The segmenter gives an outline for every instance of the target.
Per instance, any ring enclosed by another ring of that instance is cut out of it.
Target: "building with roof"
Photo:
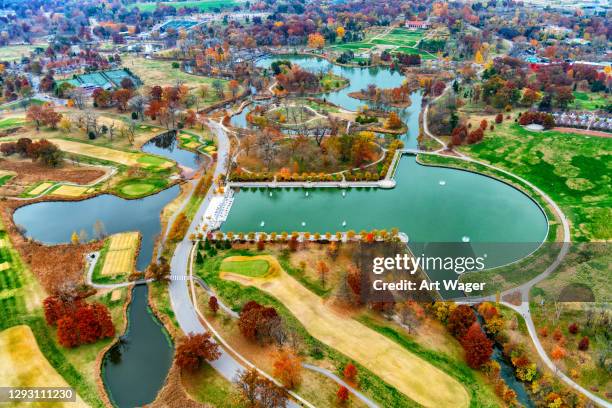
[[[413,20],[409,20],[405,22],[405,26],[406,28],[414,30],[419,29],[428,29],[432,26],[431,25],[428,21]]]

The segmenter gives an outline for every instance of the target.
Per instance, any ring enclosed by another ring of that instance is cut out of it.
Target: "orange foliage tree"
[[[323,36],[319,33],[313,33],[308,36],[308,47],[312,48],[321,49],[323,48],[325,44],[325,40]]]
[[[277,350],[273,365],[274,369],[273,370],[274,376],[280,380],[286,388],[291,389],[297,386],[301,381],[301,372],[302,368],[301,364],[301,360],[293,350],[286,348]]]

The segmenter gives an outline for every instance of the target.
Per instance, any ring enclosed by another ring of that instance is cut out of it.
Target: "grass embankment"
[[[229,250],[208,258],[198,269],[198,274],[209,284],[214,287],[221,299],[237,311],[244,304],[251,299],[260,303],[274,306],[283,317],[288,326],[300,334],[304,341],[304,355],[316,364],[325,359],[339,371],[350,361],[344,355],[315,338],[309,332],[312,328],[303,326],[308,322],[315,325],[320,324],[325,314],[333,314],[329,309],[319,310],[316,316],[302,316],[307,313],[310,305],[316,309],[322,307],[322,300],[302,286],[286,274],[284,281],[293,282],[292,288],[288,293],[285,287],[278,291],[274,291],[273,296],[253,286],[246,286],[222,279],[219,272],[222,261],[228,256],[247,256],[252,255],[250,251],[240,250]],[[384,406],[414,406],[416,403],[400,393],[397,388],[386,383],[358,361],[360,376],[359,381],[362,391],[380,403]],[[448,392],[457,391],[453,397],[453,404],[456,405],[457,399],[461,399],[461,393],[465,394],[467,406],[467,395],[460,385],[440,371],[430,366],[419,359],[412,356],[415,362],[435,377],[442,383],[446,383]],[[298,312],[284,304],[292,301],[283,297],[294,297],[298,302],[305,297],[310,299],[305,302],[309,307],[305,307]],[[397,357],[389,358],[379,356],[383,359],[377,359],[377,365],[383,361],[393,364],[397,361]],[[359,333],[354,337],[362,339],[362,331],[367,329],[351,319],[351,323],[360,327]],[[421,390],[407,389],[406,393],[417,398],[421,398],[418,394]],[[335,320],[332,324],[332,331],[341,334],[346,332],[339,329]],[[372,357],[372,343],[359,341],[360,344],[370,344],[367,354]],[[410,369],[410,363],[404,367],[395,367],[399,372]],[[350,349],[356,344],[352,338],[346,346]],[[414,378],[414,372],[410,370],[409,377]],[[406,351],[400,350],[400,355],[406,355]],[[383,348],[381,352],[387,353],[389,349]],[[392,347],[398,347],[390,342],[386,342]],[[394,379],[389,376],[390,381],[395,381],[398,377]],[[345,348],[340,348],[341,352],[346,352]],[[268,291],[270,287],[266,286],[264,290]],[[274,285],[274,280],[268,282]]]
[[[570,221],[573,241],[592,241],[612,239],[612,225],[605,221],[612,218],[612,202],[609,196],[610,172],[612,165],[612,139],[592,137],[582,135],[552,131],[538,132],[531,132],[514,123],[506,122],[496,126],[495,130],[485,132],[485,139],[480,143],[460,148],[472,157],[505,169],[528,180],[548,194],[561,208]]]
[[[382,324],[367,316],[361,316],[358,320],[363,324],[373,330],[388,338],[413,354],[430,363],[440,369],[460,382],[467,388],[471,398],[470,407],[498,407],[497,397],[483,380],[482,375],[477,373],[473,370],[463,361],[458,361],[439,351],[429,350],[419,344],[390,325]]]
[[[538,330],[540,339],[549,357],[555,348],[559,347],[565,351],[565,356],[556,362],[561,370],[579,384],[605,398],[609,398],[612,393],[612,382],[604,357],[609,351],[609,343],[606,322],[609,317],[609,304],[612,291],[612,278],[609,266],[612,261],[612,256],[607,243],[585,243],[571,246],[568,254],[561,264],[548,278],[541,282],[531,290],[531,311],[534,322]],[[588,347],[584,350],[579,349],[578,344],[584,337],[588,338]],[[563,337],[559,340],[555,339],[554,332],[558,329]],[[574,322],[577,328],[575,333],[571,333],[569,329]]]

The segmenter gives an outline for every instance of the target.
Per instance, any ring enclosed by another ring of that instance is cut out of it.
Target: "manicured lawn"
[[[391,52],[400,52],[412,54],[419,54],[424,59],[435,59],[435,56],[420,50],[416,47],[419,42],[425,35],[425,31],[421,30],[410,30],[402,28],[393,28],[390,32],[383,35],[381,31],[370,32],[365,40],[354,42],[330,44],[329,49],[340,51],[344,51],[351,50],[357,52],[368,51],[376,47],[380,51],[384,48]]]
[[[240,2],[233,0],[224,1],[222,0],[205,0],[201,1],[182,1],[162,3],[165,6],[169,6],[178,9],[186,7],[189,8],[198,8],[202,12],[210,11],[217,8],[221,9],[234,7],[236,5],[240,4]],[[129,5],[129,9],[138,7],[141,12],[153,12],[159,3],[155,2],[139,2]]]
[[[234,260],[231,258],[226,258],[221,264],[220,271],[224,272],[235,273],[251,277],[263,277],[267,275],[270,268],[270,263],[266,260],[261,259],[247,260]]]
[[[523,177],[543,190],[559,205],[571,222],[572,241],[603,240],[612,240],[612,224],[608,223],[612,216],[612,204],[610,200],[610,171],[612,167],[612,139],[549,131],[538,133],[531,132],[514,123],[505,123],[496,126],[495,132],[487,131],[483,142],[460,148],[471,156],[501,167]]]
[[[36,47],[46,48],[46,45],[40,44],[42,45],[16,45],[4,46],[0,47],[0,61],[11,61],[9,62],[20,60],[23,56],[28,56],[30,52],[34,51]]]
[[[168,184],[168,179],[151,177],[149,178],[129,178],[122,181],[114,188],[119,193],[118,194],[127,198],[138,198],[150,194],[155,191],[165,188]]]
[[[581,92],[575,91],[573,92],[575,99],[573,103],[570,107],[571,109],[580,110],[595,110],[604,108],[612,102],[612,100],[603,93]]]

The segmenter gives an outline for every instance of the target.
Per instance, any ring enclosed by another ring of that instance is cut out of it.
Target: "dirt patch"
[[[88,184],[103,176],[106,172],[99,168],[94,168],[86,166],[78,166],[70,164],[66,164],[59,168],[50,168],[28,160],[14,160],[0,159],[0,169],[10,171],[17,173],[16,179],[18,180],[32,183],[42,181],[63,181],[81,184]]]
[[[590,130],[573,128],[559,127],[554,127],[552,130],[563,133],[577,134],[584,135],[599,137],[608,138],[612,138],[612,133],[609,133],[601,131]]]

